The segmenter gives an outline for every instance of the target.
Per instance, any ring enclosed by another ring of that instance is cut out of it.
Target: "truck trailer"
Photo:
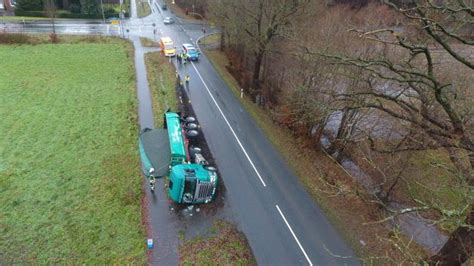
[[[164,115],[164,128],[160,129],[144,129],[140,135],[139,147],[143,173],[149,178],[152,192],[154,192],[154,179],[167,177],[168,181],[167,194],[174,202],[182,204],[192,204],[209,203],[214,199],[218,181],[217,169],[210,165],[201,153],[201,149],[193,145],[190,145],[190,140],[196,139],[199,134],[197,123],[195,117],[182,117],[180,113],[166,112]]]

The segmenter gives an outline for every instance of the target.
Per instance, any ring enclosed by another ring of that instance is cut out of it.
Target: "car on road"
[[[184,43],[182,46],[183,51],[186,55],[189,61],[198,61],[200,54],[200,53],[193,45],[188,43]]]
[[[163,21],[165,25],[166,24],[173,24],[175,22],[173,18],[171,17],[165,17]]]

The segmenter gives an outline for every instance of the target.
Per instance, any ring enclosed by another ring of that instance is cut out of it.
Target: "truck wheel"
[[[217,170],[215,167],[211,166],[205,166],[204,168],[209,171],[214,172],[218,171]]]
[[[191,146],[189,149],[189,153],[192,160],[196,159],[195,158],[195,155],[199,153],[201,153],[201,149],[198,147]]]
[[[198,126],[197,124],[193,122],[188,122],[190,123],[186,123],[185,126],[187,130],[197,130]]]
[[[200,153],[202,152],[202,149],[198,147],[192,146],[189,148],[190,153],[195,153],[193,154]]]
[[[192,123],[196,122],[196,118],[192,116],[189,116],[185,118],[185,122],[188,123]]]
[[[186,133],[187,137],[192,138],[194,138],[198,136],[199,134],[200,133],[196,130],[192,129],[190,130],[186,130]]]

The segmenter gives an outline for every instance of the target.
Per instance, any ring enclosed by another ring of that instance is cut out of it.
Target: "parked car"
[[[172,24],[174,23],[174,19],[171,17],[165,17],[163,21],[165,25],[166,24]]]
[[[200,53],[192,44],[186,43],[182,45],[183,52],[187,55],[188,60],[193,61],[198,61]]]

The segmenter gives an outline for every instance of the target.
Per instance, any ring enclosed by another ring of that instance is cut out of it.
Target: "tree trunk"
[[[451,235],[448,240],[438,253],[428,259],[428,263],[431,265],[441,266],[442,265],[460,265],[468,260],[471,256],[473,252],[474,248],[474,231],[464,225],[463,227],[458,227]],[[470,212],[466,218],[466,222],[470,227],[474,226],[474,209],[473,203],[471,203]]]
[[[259,95],[260,93],[260,78],[261,66],[263,61],[264,55],[264,51],[260,49],[256,54],[255,62],[254,67],[252,79],[252,90],[254,94]]]

